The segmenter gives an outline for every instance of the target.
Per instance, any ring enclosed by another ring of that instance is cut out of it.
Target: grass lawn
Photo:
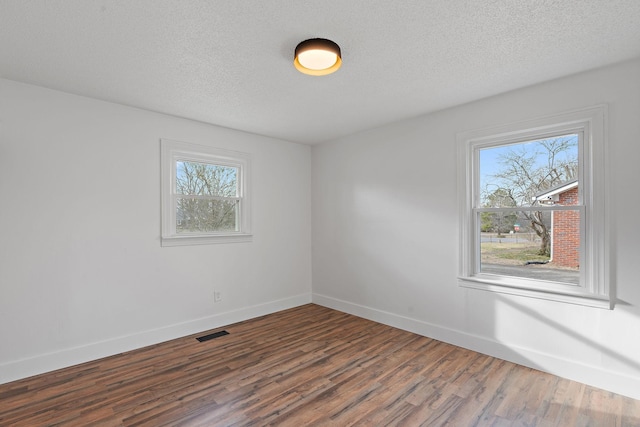
[[[535,242],[524,241],[519,243],[509,242],[485,242],[481,243],[481,262],[486,263],[509,265],[522,265],[529,261],[549,261],[549,256],[542,256],[538,254],[540,244]]]

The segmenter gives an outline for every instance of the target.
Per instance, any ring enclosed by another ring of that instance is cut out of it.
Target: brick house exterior
[[[580,226],[580,217],[578,211],[557,211],[552,213],[551,259],[551,264],[558,266],[573,268],[579,268]],[[578,205],[578,180],[573,180],[549,190],[536,196],[536,199],[542,203],[549,201],[555,204],[565,206]]]

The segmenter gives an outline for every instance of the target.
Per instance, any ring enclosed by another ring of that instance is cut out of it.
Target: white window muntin
[[[612,308],[609,298],[608,228],[605,222],[608,206],[605,188],[605,152],[606,106],[599,106],[553,116],[484,130],[464,132],[457,135],[458,145],[458,164],[459,170],[458,183],[460,202],[460,239],[459,284],[464,287],[580,304],[604,308]],[[580,214],[580,285],[480,273],[479,219],[481,211],[499,211],[578,210]],[[566,134],[579,134],[579,183],[578,190],[579,204],[575,206],[559,207],[549,207],[537,206],[533,209],[525,206],[513,208],[481,208],[479,189],[479,149],[521,143]]]

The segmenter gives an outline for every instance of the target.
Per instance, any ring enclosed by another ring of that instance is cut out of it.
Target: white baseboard
[[[226,312],[160,328],[71,348],[6,363],[0,364],[0,384],[67,367],[113,355],[208,330],[217,328],[261,316],[306,304],[311,302],[311,294],[302,294],[296,296]]]
[[[486,337],[475,335],[376,309],[319,294],[312,294],[313,303],[387,325],[505,360],[616,393],[640,400],[640,378],[617,372],[605,370],[600,367],[585,364],[529,349],[505,344]]]

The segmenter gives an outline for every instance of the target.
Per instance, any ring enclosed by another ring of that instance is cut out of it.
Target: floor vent
[[[229,333],[228,332],[223,330],[224,331],[221,331],[210,334],[201,337],[195,338],[200,342],[202,342],[217,338],[222,336],[229,335]]]

